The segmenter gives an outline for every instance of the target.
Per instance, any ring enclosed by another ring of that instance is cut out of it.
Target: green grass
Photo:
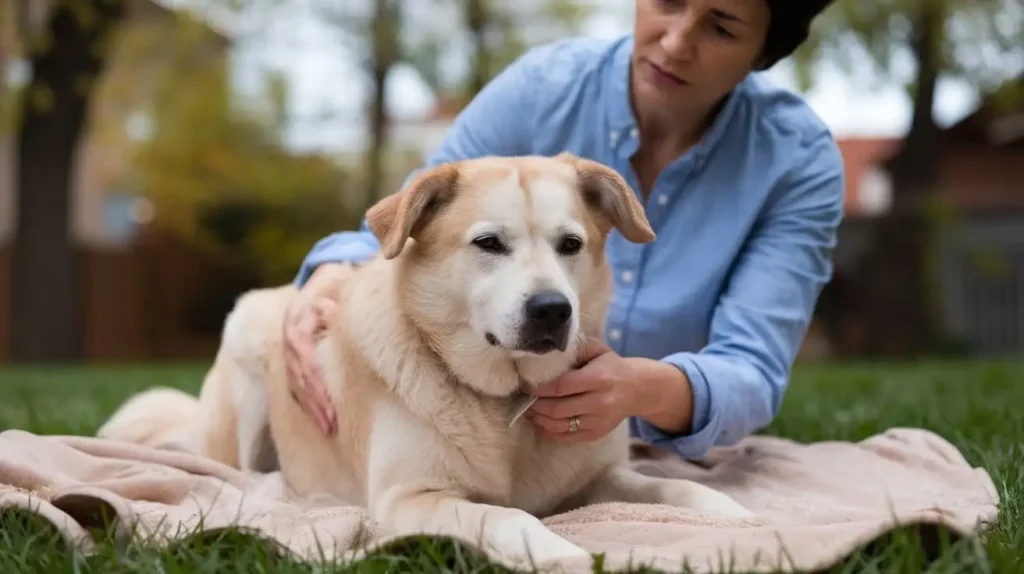
[[[906,529],[876,543],[838,568],[836,572],[1024,572],[1024,446],[1024,362],[961,362],[947,363],[798,367],[778,421],[765,432],[803,441],[861,439],[894,426],[925,427],[951,440],[973,464],[989,470],[1003,500],[997,525],[982,543],[962,542],[944,548],[934,560],[924,558],[933,534]],[[9,512],[0,519],[0,572],[174,572],[257,571],[314,572],[314,567],[293,562],[270,545],[242,533],[230,532],[216,536],[196,535],[171,548],[159,551],[142,544],[116,544],[108,531],[98,531],[99,553],[87,559],[65,549],[54,531],[32,516]],[[187,366],[0,370],[0,429],[19,428],[38,433],[91,434],[127,395],[157,383],[197,391],[203,368]],[[453,543],[417,538],[357,564],[333,565],[328,571],[377,572],[486,572],[498,570],[478,555]]]

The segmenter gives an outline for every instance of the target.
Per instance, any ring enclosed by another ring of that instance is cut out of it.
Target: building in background
[[[1024,107],[1001,106],[991,97],[965,118],[941,131],[941,153],[934,160],[939,167],[938,190],[943,221],[936,247],[936,265],[941,322],[958,344],[960,351],[979,356],[1024,355],[1024,145]],[[843,311],[847,279],[856,275],[858,258],[867,249],[872,219],[885,214],[891,202],[891,185],[884,165],[899,150],[900,140],[885,139],[848,139],[840,141],[847,173],[847,214],[842,228],[837,255],[837,279],[823,297],[835,297],[824,304]],[[842,340],[831,343],[843,348],[844,354],[856,356],[860,347],[858,321],[855,310],[849,310],[843,319]],[[1009,82],[1007,89],[1018,89],[1024,79],[1018,79],[1016,88]]]

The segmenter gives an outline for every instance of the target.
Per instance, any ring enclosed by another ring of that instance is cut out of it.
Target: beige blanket
[[[678,572],[685,562],[695,571],[731,571],[816,570],[832,566],[899,524],[942,524],[958,535],[974,535],[996,519],[999,497],[987,471],[971,467],[952,444],[925,430],[895,429],[859,443],[827,442],[806,445],[770,437],[751,437],[737,447],[717,449],[702,465],[683,462],[639,446],[636,465],[645,472],[691,478],[728,492],[757,513],[751,520],[718,519],[675,508],[620,504],[589,507],[545,519],[550,528],[594,553],[606,553],[605,567],[615,569],[643,564]],[[144,536],[152,543],[167,542],[201,528],[208,530],[234,525],[250,527],[303,558],[315,559],[332,548],[352,558],[362,545],[382,542],[364,511],[327,500],[299,500],[287,493],[278,474],[251,476],[197,456],[86,437],[40,436],[12,429],[0,434],[0,508],[29,507],[54,523],[66,537],[88,552],[93,546],[86,532],[106,511],[116,514],[120,536]],[[590,572],[586,561],[560,564],[571,571]]]

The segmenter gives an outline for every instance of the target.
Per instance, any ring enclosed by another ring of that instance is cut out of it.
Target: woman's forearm
[[[635,416],[638,416],[668,434],[684,434],[690,432],[693,418],[693,396],[689,380],[683,371],[671,363],[644,358],[633,358],[637,379],[638,396]]]

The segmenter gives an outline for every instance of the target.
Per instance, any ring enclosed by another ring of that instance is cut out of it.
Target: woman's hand
[[[332,402],[327,393],[322,370],[316,359],[315,350],[317,343],[326,333],[337,306],[336,295],[340,282],[350,274],[353,267],[346,264],[324,264],[319,266],[300,290],[285,312],[283,331],[285,361],[290,391],[304,412],[311,417],[322,434],[329,436],[336,431],[336,413]]]
[[[538,428],[541,435],[549,439],[572,442],[592,441],[606,436],[630,416],[642,417],[656,423],[663,420],[666,431],[683,432],[689,428],[692,417],[692,393],[688,380],[680,370],[663,362],[644,358],[623,358],[598,339],[589,339],[577,362],[577,367],[537,390],[538,399],[526,415]]]
[[[538,428],[542,436],[552,439],[579,442],[595,440],[609,433],[636,410],[636,380],[631,362],[618,355],[598,339],[589,339],[578,358],[577,367],[537,390],[538,399],[526,415]],[[578,427],[573,424],[574,416],[578,422]]]

